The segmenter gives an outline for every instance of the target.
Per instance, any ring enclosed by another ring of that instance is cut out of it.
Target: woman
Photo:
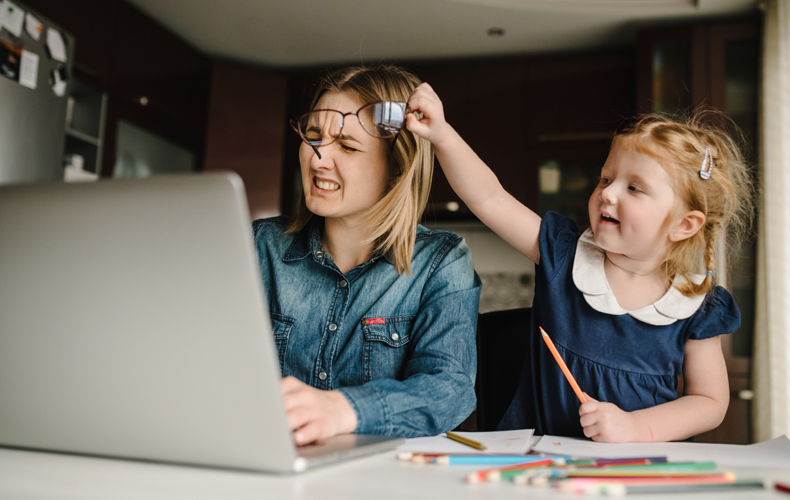
[[[481,284],[473,271],[470,250],[459,236],[443,231],[430,231],[418,224],[429,195],[433,165],[431,145],[402,128],[407,111],[405,103],[420,81],[413,75],[393,66],[346,68],[325,76],[318,86],[311,111],[292,122],[303,141],[299,153],[303,188],[298,215],[291,221],[281,217],[254,221],[253,228],[283,376],[282,386],[288,422],[298,446],[345,433],[400,435],[406,437],[436,434],[455,428],[475,406],[474,383],[476,368],[475,329]]]

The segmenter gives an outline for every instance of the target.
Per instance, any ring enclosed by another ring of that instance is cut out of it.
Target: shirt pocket
[[[283,373],[285,357],[288,345],[289,336],[293,326],[294,318],[280,314],[271,313],[272,331],[278,353],[278,357],[281,370],[281,374]]]
[[[368,319],[363,320],[363,333],[364,337],[363,356],[363,377],[365,382],[382,378],[403,379],[404,367],[408,358],[409,344],[415,315],[384,318],[384,324],[379,323],[380,318],[375,318],[377,324],[364,324]]]

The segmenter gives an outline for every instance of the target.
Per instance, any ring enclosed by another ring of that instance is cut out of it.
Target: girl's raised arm
[[[418,119],[413,113],[408,116],[406,127],[413,133],[430,141],[434,146],[437,157],[452,188],[480,220],[516,249],[535,263],[539,263],[540,255],[538,241],[541,219],[538,215],[517,200],[505,190],[495,175],[451,126],[445,120],[442,103],[438,96],[427,83],[422,83],[414,92],[408,101],[411,110],[422,113],[422,118]]]

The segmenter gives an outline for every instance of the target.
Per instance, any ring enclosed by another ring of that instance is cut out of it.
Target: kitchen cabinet
[[[619,125],[633,112],[635,87],[634,57],[630,54],[536,57],[507,61],[458,63],[417,67],[418,73],[433,86],[443,101],[447,120],[496,174],[502,184],[516,199],[539,213],[544,206],[561,209],[578,197],[586,198],[595,186],[582,186],[580,191],[551,193],[554,199],[547,202],[540,190],[540,170],[542,165],[556,165],[561,176],[563,165],[573,163],[576,170],[580,161],[592,169],[591,178],[597,179],[597,172],[605,161],[610,139]],[[437,164],[428,215],[440,220],[473,218],[472,213],[452,191]]]
[[[724,111],[731,121],[712,117],[713,123],[742,138],[746,159],[756,165],[758,146],[758,100],[760,61],[760,26],[757,20],[736,22],[648,29],[637,32],[638,106],[644,112],[676,113],[702,106]],[[756,240],[752,237],[742,241],[731,241],[729,261],[721,263],[716,275],[723,277],[718,283],[730,289],[741,312],[741,326],[737,331],[721,338],[728,371],[731,399],[727,415],[721,426],[698,437],[699,441],[742,444],[751,443],[751,373],[755,290]],[[757,171],[754,178],[757,183]]]

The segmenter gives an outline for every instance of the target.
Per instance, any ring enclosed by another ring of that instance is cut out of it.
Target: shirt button
[[[391,334],[391,338],[393,341],[397,341],[399,339],[399,335],[397,333],[393,333]]]
[[[319,259],[323,258],[323,252],[319,251],[318,250],[315,254],[315,257]]]
[[[341,288],[342,287],[346,287],[348,284],[346,280],[342,280],[340,283]]]
[[[328,328],[329,328],[329,330],[334,332],[335,331],[337,330],[337,325],[333,323],[334,324],[330,324]]]
[[[321,381],[322,381],[326,380],[327,376],[327,373],[323,371],[321,371],[318,376]]]

